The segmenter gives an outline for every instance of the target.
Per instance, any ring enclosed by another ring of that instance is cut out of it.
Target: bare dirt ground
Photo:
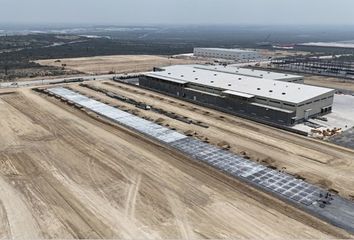
[[[59,67],[63,64],[67,64],[65,68],[82,72],[92,74],[106,74],[110,72],[119,73],[127,73],[138,72],[151,71],[155,67],[161,67],[171,65],[179,64],[183,64],[202,63],[202,61],[182,59],[178,59],[170,58],[166,56],[144,55],[115,55],[111,56],[104,56],[92,57],[59,59],[60,61],[61,62],[56,62],[58,59],[45,60],[41,60],[35,61],[42,65]]]
[[[347,90],[354,91],[354,81],[352,80],[336,78],[331,77],[317,76],[311,75],[313,76],[306,76],[305,79],[305,83],[307,84],[325,87],[337,89],[342,89]]]
[[[29,90],[18,90],[19,92],[0,95],[0,238],[10,238],[41,239],[58,238],[67,239],[74,238],[181,239],[209,238],[300,239],[348,238],[353,237],[326,224],[318,225],[307,220],[295,209],[280,202],[274,203],[269,200],[264,202],[256,201],[252,192],[234,182],[228,182],[217,174],[201,166],[192,164],[189,160],[182,156],[133,134],[126,130],[108,125],[56,100],[35,94]]]
[[[325,142],[304,137],[278,130],[259,124],[216,111],[198,106],[193,104],[150,91],[145,90],[123,84],[111,82],[91,83],[91,84],[121,95],[176,113],[207,124],[209,128],[205,128],[175,120],[156,113],[142,110],[137,110],[133,105],[129,105],[117,100],[115,100],[95,91],[76,86],[74,89],[116,105],[133,110],[140,116],[160,121],[185,133],[193,133],[194,136],[204,140],[206,139],[211,143],[217,145],[230,145],[232,151],[238,154],[245,155],[256,161],[272,166],[292,174],[300,176],[310,182],[333,190],[345,197],[354,200],[354,151],[347,149]]]
[[[299,51],[295,51],[279,50],[275,50],[261,49],[256,50],[263,56],[266,57],[282,57],[299,56],[304,56],[308,54],[309,54],[309,52]]]

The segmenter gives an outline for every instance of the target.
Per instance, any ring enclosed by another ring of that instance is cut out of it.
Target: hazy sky
[[[354,25],[354,0],[0,0],[0,23],[77,23],[100,24],[213,24],[313,24],[335,24]]]

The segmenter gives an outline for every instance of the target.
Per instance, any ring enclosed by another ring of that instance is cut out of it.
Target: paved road
[[[17,82],[8,82],[0,83],[0,88],[16,88],[21,87],[36,86],[52,84],[64,82],[62,81],[67,80],[81,78],[85,81],[98,80],[98,81],[111,79],[116,76],[120,76],[122,75],[112,74],[110,75],[97,75],[91,76],[93,75],[87,76],[80,76],[64,78],[50,79],[44,79],[27,81]]]

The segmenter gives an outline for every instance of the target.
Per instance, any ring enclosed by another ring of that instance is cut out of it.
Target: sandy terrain
[[[0,118],[0,207],[0,238],[34,239],[41,238],[83,238],[172,239],[181,238],[185,239],[206,238],[300,239],[311,238],[322,239],[331,237],[344,238],[349,236],[341,231],[318,221],[312,222],[291,207],[265,196],[263,198],[268,200],[261,203],[255,196],[261,195],[233,181],[226,182],[226,178],[201,166],[194,165],[187,159],[125,130],[105,124],[59,101],[35,94],[29,90],[20,90],[20,93],[0,95],[0,116],[7,116]]]
[[[138,72],[151,71],[155,67],[159,67],[178,64],[200,63],[200,61],[192,60],[177,59],[169,58],[164,56],[144,55],[115,55],[111,56],[102,56],[94,57],[78,58],[74,58],[60,59],[60,63],[55,61],[59,59],[43,60],[35,61],[42,65],[55,66],[59,67],[66,63],[66,68],[86,73],[93,74],[107,74],[108,72],[121,73],[127,73]]]
[[[336,78],[320,76],[316,76],[312,75],[314,76],[306,76],[305,79],[305,83],[307,84],[325,87],[337,89],[342,89],[347,90],[354,91],[354,81],[352,80]]]
[[[282,57],[299,56],[304,56],[310,53],[302,51],[295,51],[279,50],[275,50],[261,49],[256,50],[265,57],[271,57],[273,58],[278,57]]]
[[[299,175],[312,183],[337,191],[344,197],[354,199],[354,151],[336,146],[328,143],[303,137],[283,131],[278,131],[266,126],[208,109],[146,90],[139,89],[127,85],[110,82],[108,84],[104,83],[90,83],[108,90],[146,103],[160,108],[180,114],[207,124],[209,128],[205,128],[177,121],[159,114],[141,110],[137,110],[134,106],[125,104],[120,101],[112,99],[94,91],[81,87],[73,87],[77,90],[108,102],[129,108],[134,109],[142,116],[156,120],[160,118],[164,119],[164,124],[167,124],[177,129],[181,132],[193,132],[198,137],[202,139],[206,139],[215,145],[228,143],[231,147],[231,151],[240,154],[245,154],[253,160],[265,163],[282,170],[295,175]]]

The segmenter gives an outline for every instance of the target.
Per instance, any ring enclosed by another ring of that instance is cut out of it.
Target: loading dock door
[[[309,109],[305,110],[305,112],[304,119],[307,120],[308,120],[310,116],[310,111],[311,113],[312,109]]]

